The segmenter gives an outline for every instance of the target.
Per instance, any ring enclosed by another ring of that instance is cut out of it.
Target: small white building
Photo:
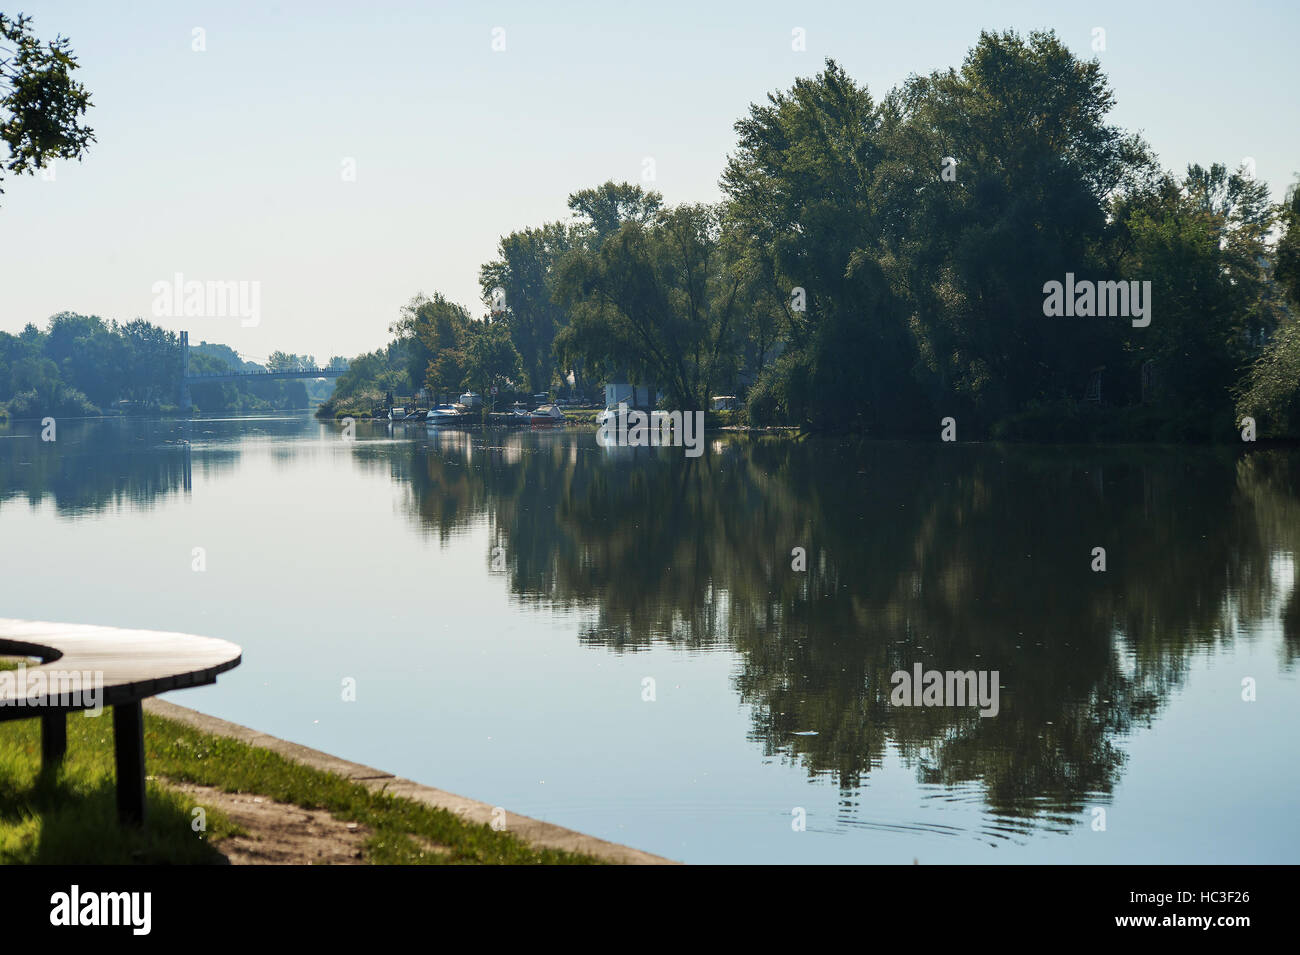
[[[607,383],[605,387],[605,408],[616,408],[621,403],[627,404],[629,408],[646,409],[654,409],[662,397],[662,393],[652,385],[634,385],[624,381]]]

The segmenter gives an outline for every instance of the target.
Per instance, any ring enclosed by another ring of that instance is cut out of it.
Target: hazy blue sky
[[[752,102],[835,59],[878,96],[911,74],[958,65],[982,29],[1054,29],[1079,55],[1100,58],[1119,100],[1112,120],[1147,136],[1168,168],[1254,157],[1258,173],[1279,195],[1300,168],[1297,56],[1300,8],[1296,3],[873,3],[441,3],[41,2],[0,0],[6,12],[27,11],[41,36],[69,35],[96,105],[88,117],[99,138],[83,164],[59,164],[53,180],[6,177],[0,204],[0,329],[11,331],[65,309],[123,320],[151,316],[152,284],[181,271],[188,279],[261,282],[261,324],[243,328],[239,319],[153,319],[260,358],[274,350],[353,355],[386,342],[388,324],[415,293],[440,291],[480,313],[477,272],[504,232],[567,216],[566,194],[611,178],[642,181],[643,159],[653,156],[657,187],[669,202],[716,200],[722,163],[734,142],[732,126]],[[807,51],[792,51],[791,31],[806,30]],[[1092,28],[1104,28],[1106,50],[1092,53]],[[191,50],[195,27],[205,30],[206,51]],[[354,183],[340,174],[348,156],[357,163]],[[505,51],[492,50],[495,27],[504,29]]]

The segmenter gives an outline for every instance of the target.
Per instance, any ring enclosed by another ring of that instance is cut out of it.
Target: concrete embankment
[[[469,822],[491,824],[494,809],[492,805],[411,781],[381,770],[355,763],[154,697],[143,702],[146,711],[190,726],[200,731],[237,740],[247,745],[270,750],[285,758],[313,768],[340,776],[370,789],[409,799],[452,812]],[[506,811],[506,831],[532,846],[586,854],[614,864],[673,865],[674,861],[622,845]]]

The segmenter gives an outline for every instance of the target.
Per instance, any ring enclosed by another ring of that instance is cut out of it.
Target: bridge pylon
[[[182,411],[187,414],[191,412],[193,407],[189,384],[189,344],[188,331],[180,331],[181,364],[181,374],[179,402]]]

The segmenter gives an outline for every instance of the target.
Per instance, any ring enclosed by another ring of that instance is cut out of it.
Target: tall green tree
[[[598,186],[577,191],[568,195],[567,204],[575,219],[569,230],[570,255],[586,256],[598,251],[605,241],[627,223],[648,224],[663,207],[662,194],[632,183],[609,180]],[[553,347],[563,376],[571,376],[579,391],[584,391],[593,379],[627,372],[627,368],[614,369],[610,363],[594,357],[596,350],[573,348],[574,334],[564,332],[563,341],[557,340]],[[568,325],[578,316],[581,324],[590,327],[600,319],[586,313],[599,307],[594,303],[562,294],[557,287],[552,295],[563,295]]]
[[[663,196],[656,191],[645,189],[638,185],[625,182],[618,183],[611,180],[596,187],[577,191],[568,196],[568,206],[578,221],[583,242],[591,247],[599,247],[605,239],[617,232],[625,223],[632,222],[647,225],[663,206]]]
[[[586,307],[574,310],[572,320],[556,340],[566,362],[578,360],[607,375],[629,372],[635,380],[657,383],[676,409],[689,410],[704,408],[714,382],[720,380],[734,358],[734,347],[739,333],[742,279],[728,268],[721,241],[721,219],[717,206],[689,204],[658,211],[648,222],[627,221],[598,247],[567,257],[559,286],[566,301]]]
[[[1097,64],[1081,62],[1052,34],[983,33],[961,68],[913,78],[878,104],[832,60],[817,78],[799,80],[789,92],[774,94],[735,126],[741,141],[722,178],[737,223],[759,250],[755,260],[769,270],[776,296],[803,290],[803,310],[789,309],[788,347],[759,394],[775,394],[794,417],[850,423],[878,432],[931,419],[934,410],[968,410],[988,421],[1032,399],[1082,390],[1090,368],[1122,347],[1116,327],[1045,323],[1041,307],[1045,280],[1100,270],[1110,197],[1151,174],[1143,144],[1104,121],[1114,99]]]
[[[512,343],[510,333],[506,325],[496,320],[470,321],[465,328],[466,340],[462,348],[464,376],[461,385],[475,391],[486,398],[494,385],[503,385],[511,389],[523,379],[521,357]]]
[[[557,331],[567,323],[566,309],[554,298],[559,262],[572,246],[569,226],[556,222],[513,233],[501,238],[497,258],[483,266],[480,275],[483,299],[500,317],[519,356],[530,388],[536,392],[549,391],[555,374],[554,339]]]
[[[908,172],[893,188],[894,220],[902,224],[890,246],[901,266],[890,270],[893,287],[905,296],[924,364],[941,394],[952,390],[988,419],[1012,411],[1035,399],[1081,396],[1089,373],[1123,348],[1123,323],[1046,321],[1042,308],[1044,283],[1072,273],[1081,279],[1134,279],[1140,276],[1109,274],[1104,255],[1108,206],[1114,197],[1150,181],[1155,169],[1144,143],[1106,121],[1115,99],[1097,61],[1078,60],[1053,33],[983,33],[959,69],[911,79],[892,101],[900,119],[900,159]],[[923,214],[906,215],[918,188]],[[944,178],[945,158],[955,159],[955,176]]]
[[[136,319],[120,327],[128,348],[130,373],[124,386],[125,397],[149,405],[177,401],[177,389],[180,378],[180,347],[177,335],[141,319]]]
[[[884,227],[877,177],[888,155],[880,111],[867,89],[855,83],[837,63],[828,60],[824,71],[813,78],[798,79],[790,91],[771,94],[766,104],[753,104],[747,117],[735,123],[739,142],[722,175],[722,186],[728,198],[727,221],[752,248],[747,258],[771,309],[779,309],[785,333],[785,354],[761,379],[751,399],[756,413],[777,410],[796,421],[842,422],[889,418],[904,395],[913,359],[907,330],[876,259],[875,250]]]
[[[1300,183],[1291,187],[1285,199],[1276,209],[1282,232],[1274,248],[1272,277],[1285,303],[1271,337],[1242,380],[1236,402],[1237,415],[1256,418],[1258,432],[1265,435],[1294,437],[1300,434]]]
[[[1284,201],[1278,208],[1278,218],[1284,230],[1276,246],[1275,278],[1289,300],[1295,307],[1300,308],[1300,181],[1291,186]]]
[[[1132,336],[1129,353],[1133,361],[1152,361],[1158,374],[1159,392],[1149,398],[1173,412],[1199,437],[1232,432],[1232,391],[1253,353],[1252,344],[1275,325],[1276,318],[1264,311],[1267,280],[1267,238],[1275,220],[1266,185],[1218,164],[1205,168],[1193,164],[1181,182],[1167,177],[1154,196],[1132,204],[1123,225],[1131,241],[1120,269],[1152,281],[1152,324]]]
[[[111,326],[96,316],[86,316],[64,311],[52,317],[44,339],[43,354],[55,363],[62,380],[73,383],[97,405],[106,406],[119,399],[129,385],[127,378],[130,365],[130,343],[119,332],[115,322]]]

